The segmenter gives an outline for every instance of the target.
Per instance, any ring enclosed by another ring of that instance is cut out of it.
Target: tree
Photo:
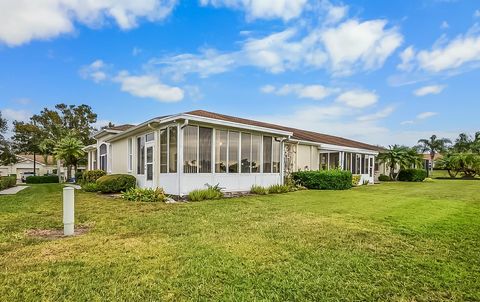
[[[18,161],[17,158],[12,150],[12,147],[11,142],[6,139],[5,135],[8,129],[8,123],[6,119],[2,117],[2,114],[0,110],[0,165],[10,165],[15,163]]]
[[[451,140],[446,138],[437,138],[437,136],[436,135],[432,135],[429,139],[420,139],[418,142],[423,153],[424,152],[429,152],[430,154],[431,164],[430,168],[432,172],[433,170],[433,165],[436,153],[440,153],[445,152],[447,148],[447,144],[451,144]]]
[[[77,171],[78,162],[85,154],[83,150],[84,146],[82,142],[78,138],[71,136],[67,136],[60,140],[58,144],[54,149],[54,153],[57,159],[62,159],[67,167],[67,179],[71,179],[71,167],[74,166],[74,170]]]
[[[394,145],[390,145],[388,150],[384,152],[380,153],[378,157],[380,161],[387,165],[390,169],[390,177],[393,181],[393,179],[397,179],[398,173],[395,173],[397,167],[403,168],[409,165],[407,154],[409,148],[404,146]]]
[[[405,165],[400,168],[422,167],[423,163],[423,159],[422,155],[418,153],[418,148],[415,147],[411,148],[405,147],[404,159],[402,161]]]

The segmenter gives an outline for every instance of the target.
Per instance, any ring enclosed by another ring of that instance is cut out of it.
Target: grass
[[[480,300],[480,198],[478,182],[437,180],[427,183],[388,183],[372,186],[365,186],[346,191],[301,191],[279,195],[256,196],[181,204],[133,203],[89,193],[76,192],[76,223],[91,230],[82,236],[52,240],[28,237],[25,230],[61,228],[61,185],[34,185],[14,196],[0,196],[0,295],[2,301],[60,300],[79,301],[115,300],[119,301],[186,300],[242,301],[247,300],[280,301],[366,301],[471,301]]]
[[[430,172],[428,173],[432,173],[430,177],[433,178],[451,178],[447,171],[445,170],[433,170],[433,172],[428,171]],[[455,179],[461,179],[463,175],[462,173],[459,173],[456,177]],[[475,178],[480,178],[478,176]]]

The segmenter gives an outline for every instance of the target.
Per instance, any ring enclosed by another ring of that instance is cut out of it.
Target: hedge
[[[391,180],[390,176],[384,174],[380,174],[378,178],[379,181],[391,181]]]
[[[13,187],[16,185],[16,177],[10,176],[6,176],[4,177],[0,177],[0,190],[3,190],[8,188]]]
[[[27,184],[31,184],[50,183],[59,183],[59,179],[57,175],[47,175],[43,176],[28,176],[25,181],[26,181]]]
[[[118,193],[127,191],[129,189],[136,187],[136,179],[134,176],[126,174],[109,174],[111,175],[106,175],[99,178],[96,182],[99,191],[103,193]]]
[[[350,189],[352,186],[352,176],[351,172],[347,171],[339,170],[329,170],[327,171],[301,171],[292,173],[292,177],[297,184],[305,187],[309,189],[330,190],[341,190]]]
[[[94,183],[101,177],[106,175],[106,172],[102,170],[88,170],[90,171],[85,171],[82,175],[82,182],[85,183]]]
[[[399,172],[398,179],[400,181],[416,182],[420,182],[424,180],[427,176],[427,171],[426,171],[422,169],[404,169]]]

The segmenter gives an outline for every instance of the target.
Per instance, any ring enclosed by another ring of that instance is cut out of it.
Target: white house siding
[[[128,173],[127,163],[128,165],[128,153],[127,155],[128,147],[128,139],[123,139],[114,142],[110,144],[111,152],[112,155],[110,160],[111,164],[111,173],[117,174],[118,173]]]

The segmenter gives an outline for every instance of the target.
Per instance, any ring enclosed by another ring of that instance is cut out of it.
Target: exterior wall
[[[312,146],[305,145],[301,144],[300,143],[297,147],[297,162],[296,171],[314,170],[318,170],[318,165],[316,166],[315,167],[312,158]]]
[[[121,139],[123,140],[116,141],[110,144],[111,152],[112,156],[108,158],[111,163],[110,168],[110,173],[127,173],[128,167],[127,168],[128,162],[128,139]]]
[[[34,172],[34,166],[33,161],[27,160],[8,166],[0,166],[0,176],[6,176],[12,174],[17,174],[17,179],[22,179],[23,173],[28,172]],[[47,174],[53,174],[53,171],[57,169],[57,165],[44,165],[40,163],[37,163],[35,169],[36,167],[36,174],[40,176]],[[61,166],[60,172],[62,175],[66,175],[66,168]],[[78,169],[83,169],[85,168],[79,165]],[[74,174],[73,167],[72,169],[72,177]]]

